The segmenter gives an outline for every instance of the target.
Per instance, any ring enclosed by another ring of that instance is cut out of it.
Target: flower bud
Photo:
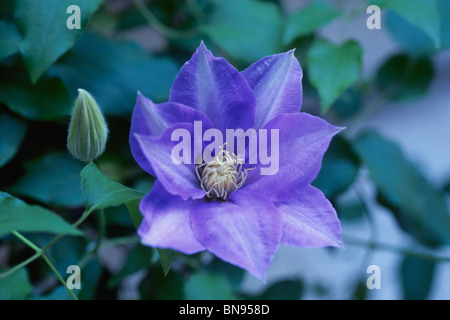
[[[105,148],[108,132],[107,126],[104,117],[95,100],[88,92],[82,89],[78,89],[79,94],[75,102],[69,127],[68,138],[68,149],[75,158],[87,162],[91,162],[103,153]]]

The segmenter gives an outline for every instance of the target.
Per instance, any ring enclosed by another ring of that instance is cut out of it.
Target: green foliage
[[[96,209],[102,209],[113,206],[117,206],[134,200],[142,198],[143,194],[133,189],[124,186],[108,178],[100,172],[95,164],[91,163],[86,166],[81,172],[82,184],[82,189],[87,205],[91,210]]]
[[[291,14],[290,15],[287,20],[283,35],[283,41],[285,45],[292,43],[295,39],[313,32],[330,22],[339,15],[339,12],[334,9],[328,2],[322,1],[313,1],[305,7]]]
[[[371,0],[372,3],[381,7],[391,9],[415,26],[427,33],[432,40],[436,48],[440,48],[441,43],[440,34],[440,18],[438,9],[435,0],[424,1],[420,0]]]
[[[28,273],[27,269],[23,268],[7,278],[0,279],[0,300],[22,300],[26,298],[31,292],[33,288],[30,282]]]
[[[167,99],[171,84],[179,68],[169,57],[155,57],[149,54],[134,44],[121,41],[113,41],[97,35],[85,34],[71,51],[52,67],[50,73],[61,78],[73,93],[80,87],[93,94],[101,109],[105,115],[124,116],[130,115],[136,99],[136,93],[139,91],[157,101],[161,101]]]
[[[403,297],[406,300],[424,300],[428,298],[432,285],[435,268],[435,263],[432,261],[424,259],[412,257],[405,257],[402,262],[400,268],[400,276],[402,281]]]
[[[0,39],[0,61],[7,57],[17,52],[22,37],[17,28],[15,24],[4,21],[0,21],[0,33],[2,36]]]
[[[434,73],[431,61],[427,57],[414,58],[404,55],[398,55],[393,57],[392,57],[381,66],[376,77],[376,83],[379,90],[386,96],[394,100],[410,100],[415,99],[425,94],[432,79]]]
[[[80,36],[92,13],[96,11],[103,0],[80,0],[76,2],[80,8],[82,21],[81,22],[82,29],[68,29],[65,24],[68,17],[66,11],[69,6],[75,3],[71,0],[49,0],[43,1],[23,0],[17,2],[15,12],[15,17],[17,24],[23,35],[23,38],[20,44],[20,52],[23,58],[33,83],[63,54],[73,45]]]
[[[80,188],[80,178],[79,173],[83,167],[82,163],[74,159],[66,153],[56,153],[54,154],[48,154],[41,158],[28,162],[26,168],[26,172],[11,188],[12,193],[31,198],[40,202],[57,206],[68,207],[79,206],[84,203]]]
[[[232,288],[225,276],[220,274],[197,273],[190,276],[187,281],[184,287],[184,292],[186,299],[195,300],[226,300],[235,299],[232,292]]]
[[[328,111],[332,104],[339,96],[342,92],[356,82],[359,78],[361,66],[361,59],[362,51],[358,43],[354,41],[348,41],[340,45],[336,45],[325,40],[318,40],[310,47],[307,58],[309,77],[310,81],[318,90],[321,102],[321,110],[323,114]]]
[[[213,10],[207,23],[201,27],[201,30],[214,41],[217,45],[225,50],[233,58],[249,63],[253,62],[264,56],[277,53],[281,45],[282,23],[281,13],[275,5],[254,0],[234,0],[230,2],[229,0],[213,0]]]
[[[450,244],[450,216],[448,212],[444,196],[430,184],[427,180],[405,157],[397,145],[373,132],[360,135],[354,144],[357,152],[368,169],[378,189],[381,202],[393,211],[400,226],[417,240],[427,245],[433,246]]]
[[[26,132],[27,128],[27,123],[15,115],[11,115],[7,113],[0,113],[0,138],[1,136],[0,145],[0,168],[4,165],[14,157],[20,146],[22,142]]]
[[[42,207],[35,205],[29,205],[19,199],[15,198],[4,192],[0,192],[0,236],[3,236],[15,230],[27,232],[40,232],[61,233],[65,233],[73,235],[81,235],[81,232],[69,224],[56,214]]]

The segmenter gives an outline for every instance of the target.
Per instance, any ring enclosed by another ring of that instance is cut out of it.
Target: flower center
[[[233,154],[231,154],[222,147],[221,150],[213,159],[213,160],[207,163],[203,162],[201,165],[196,165],[196,173],[201,185],[202,189],[206,191],[206,196],[213,199],[220,198],[224,200],[233,192],[242,187],[247,177],[247,171],[252,169],[242,169],[243,163],[238,163],[239,159]]]

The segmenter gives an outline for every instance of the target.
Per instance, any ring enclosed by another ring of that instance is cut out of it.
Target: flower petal
[[[267,129],[268,141],[268,145],[259,145],[259,163],[253,166],[256,170],[249,171],[247,179],[243,188],[247,191],[261,193],[272,197],[282,191],[295,182],[297,186],[307,186],[314,180],[320,169],[323,156],[333,136],[343,129],[330,124],[324,120],[306,113],[299,113],[297,114],[282,114],[267,123],[264,129]],[[261,154],[267,154],[271,154],[272,159],[270,163],[266,165],[261,164]],[[271,130],[278,131],[279,137],[278,141],[271,141]],[[276,148],[277,142],[279,151],[277,155]],[[266,167],[266,174],[261,174]],[[246,167],[252,167],[247,164]]]
[[[198,111],[182,104],[174,103],[167,103],[155,104],[149,99],[143,96],[139,91],[132,117],[129,141],[132,154],[137,163],[147,172],[154,176],[154,172],[148,160],[144,155],[136,139],[135,134],[151,136],[152,135],[159,135],[167,128],[175,123],[182,122],[207,121],[205,117]]]
[[[306,187],[295,191],[295,195],[291,200],[275,202],[274,203],[282,215],[283,230],[282,233],[281,244],[304,247],[342,246],[341,226],[335,210],[331,204],[319,189],[311,186]]]
[[[231,65],[224,58],[215,58],[203,43],[202,43],[190,60],[184,64],[174,81],[170,93],[170,102],[178,102],[198,110],[211,120],[215,128],[220,129],[224,135],[226,129],[235,129],[240,128],[245,130],[253,126],[255,107],[255,102],[253,93],[243,76]]]
[[[197,136],[203,132],[194,132],[194,125],[189,123],[179,123],[173,125],[164,131],[161,136],[146,136],[135,134],[137,140],[141,151],[151,166],[156,176],[167,191],[171,194],[178,195],[185,200],[189,198],[197,199],[205,197],[205,192],[200,186],[196,173],[194,159],[198,158],[199,154],[193,154],[197,151],[194,147],[195,141],[202,138]],[[176,129],[184,130],[189,137],[190,141],[189,145],[191,154],[185,163],[176,163],[172,157],[172,150],[185,141],[172,141],[172,135]],[[209,127],[208,121],[206,121],[203,130]],[[202,152],[202,148],[199,148],[198,152]]]
[[[271,260],[278,246],[281,235],[281,216],[271,201],[253,194],[238,191],[231,194],[228,201],[197,201],[191,212],[191,224],[197,239],[205,248],[221,259],[245,269],[259,278],[264,279]]]
[[[190,224],[190,213],[191,209],[194,204],[193,200],[184,201],[178,196],[169,194],[157,180],[154,185],[153,189],[140,201],[140,210],[144,217],[143,221],[138,230],[138,234],[141,238],[143,244],[154,247],[163,248],[168,248],[188,254],[192,254],[204,250],[203,246],[199,244],[195,237]]]
[[[255,115],[255,128],[257,129],[262,127],[270,120],[282,113],[296,113],[300,112],[302,101],[302,70],[298,61],[294,55],[294,49],[285,53],[278,54],[262,58],[247,68],[242,73],[254,93],[256,102]]]

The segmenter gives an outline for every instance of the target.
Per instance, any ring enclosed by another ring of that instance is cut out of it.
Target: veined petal
[[[170,93],[170,102],[177,102],[191,107],[199,111],[211,120],[212,124],[224,134],[226,129],[235,129],[240,128],[245,130],[253,126],[255,107],[255,101],[253,93],[244,77],[231,65],[225,59],[214,57],[202,42],[199,47],[190,60],[185,63],[174,80]]]
[[[298,61],[294,55],[294,49],[285,53],[278,54],[262,58],[247,68],[242,73],[254,93],[256,102],[255,115],[255,128],[257,129],[262,127],[270,120],[282,113],[296,113],[300,112],[302,101],[302,70]]]
[[[200,112],[187,106],[177,103],[166,103],[156,104],[144,96],[139,91],[137,98],[131,121],[131,126],[129,140],[131,152],[137,163],[147,172],[154,176],[155,174],[148,160],[144,155],[136,139],[135,134],[146,136],[161,135],[163,131],[173,124],[183,122],[193,123],[195,121],[208,121]]]
[[[143,244],[154,247],[163,248],[168,248],[188,254],[192,254],[204,250],[203,246],[199,244],[195,237],[191,227],[190,218],[190,213],[191,209],[194,204],[194,200],[183,200],[179,197],[168,193],[157,179],[150,193],[143,198],[140,203],[140,210],[143,214],[144,218],[138,230],[138,234],[141,238]]]
[[[191,212],[191,223],[196,239],[209,251],[221,259],[245,269],[260,279],[264,279],[271,260],[278,246],[281,236],[281,216],[271,201],[257,195],[238,191],[231,194],[228,201],[197,201]]]
[[[281,214],[283,227],[281,243],[289,246],[310,247],[335,246],[338,247],[342,246],[341,226],[335,210],[331,204],[325,197],[321,191],[311,185],[301,189],[296,189],[292,198],[286,201],[279,201],[273,202]]]
[[[257,165],[253,166],[255,169],[249,172],[247,180],[243,188],[247,191],[261,193],[270,196],[277,194],[279,190],[284,190],[294,182],[299,186],[307,186],[315,179],[321,167],[322,159],[324,154],[328,147],[333,136],[339,132],[342,128],[334,126],[322,119],[305,113],[300,113],[296,114],[282,114],[267,123],[264,127],[267,131],[268,136],[271,137],[271,129],[278,133],[279,137],[279,141],[272,141],[269,137],[267,145],[259,146],[259,161]],[[272,160],[266,166],[261,163],[261,154],[271,154]],[[261,174],[263,168],[269,168],[272,167],[266,175]]]
[[[205,191],[201,188],[196,174],[195,165],[195,159],[197,159],[202,151],[203,145],[198,148],[194,147],[194,143],[202,143],[200,135],[202,132],[194,133],[194,125],[190,123],[177,123],[164,130],[161,136],[146,136],[135,134],[138,143],[141,151],[150,164],[156,176],[167,191],[171,194],[178,195],[185,200],[189,198],[198,199],[205,197]],[[184,163],[178,163],[174,160],[172,152],[181,143],[187,147],[182,150],[187,154],[183,154],[186,158]],[[174,133],[182,131],[188,138],[188,142],[184,141],[185,137],[179,141],[175,138],[172,138]],[[209,126],[207,121],[203,123],[203,130],[207,129]]]

